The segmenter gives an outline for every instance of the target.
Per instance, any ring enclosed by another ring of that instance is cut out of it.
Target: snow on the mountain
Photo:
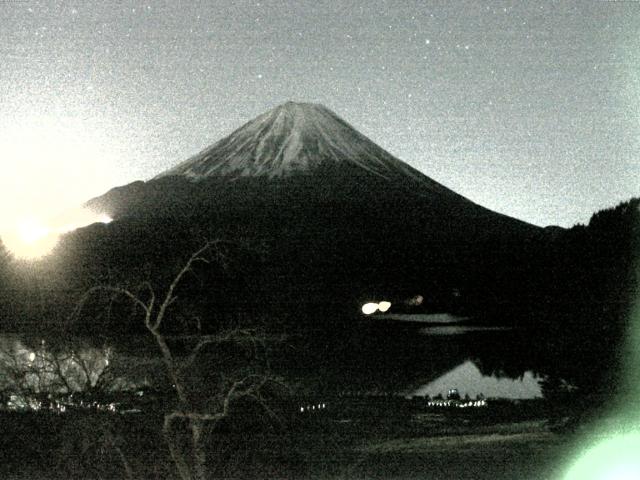
[[[447,189],[391,155],[352,127],[326,107],[316,104],[287,102],[257,117],[213,145],[159,176],[179,175],[195,179],[212,176],[263,176],[269,178],[282,177],[299,173],[311,173],[321,166],[332,164],[349,164],[384,179],[409,177],[433,190],[448,191]]]

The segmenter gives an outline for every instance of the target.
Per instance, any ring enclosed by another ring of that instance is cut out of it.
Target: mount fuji
[[[497,297],[514,277],[506,274],[527,260],[527,245],[542,235],[543,229],[481,207],[409,166],[374,143],[326,107],[316,104],[288,102],[260,115],[206,149],[148,181],[118,187],[88,202],[87,206],[114,219],[110,226],[87,229],[77,237],[91,236],[93,230],[101,229],[99,244],[102,248],[90,250],[95,258],[86,262],[110,263],[102,257],[119,258],[125,265],[141,265],[175,258],[178,252],[192,251],[205,238],[242,239],[261,248],[261,259],[242,267],[252,280],[252,295],[264,302],[288,305],[310,302],[317,306],[331,299],[349,305],[380,295],[400,295],[426,291],[433,299],[450,299],[451,292],[465,292],[462,297],[474,300]],[[86,246],[71,249],[86,255]]]
[[[255,118],[206,149],[158,175],[148,183],[138,182],[111,190],[105,195],[90,201],[86,205],[114,217],[129,214],[155,190],[170,183],[217,184],[206,193],[224,203],[225,199],[215,194],[222,187],[227,195],[235,196],[230,190],[243,190],[249,185],[260,186],[272,193],[286,195],[296,188],[305,187],[305,194],[314,196],[314,191],[339,196],[346,193],[368,194],[374,192],[378,200],[398,194],[407,195],[407,203],[419,198],[437,208],[445,208],[457,217],[461,214],[504,219],[508,218],[479,206],[428,177],[395,157],[363,135],[329,109],[319,104],[287,102]],[[161,195],[167,199],[178,195],[172,188],[162,188]],[[508,219],[524,228],[532,227],[514,219]],[[248,203],[247,197],[239,203]],[[163,198],[153,198],[162,203]]]

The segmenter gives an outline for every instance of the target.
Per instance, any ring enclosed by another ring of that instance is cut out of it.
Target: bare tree
[[[224,264],[225,258],[219,247],[220,241],[206,242],[206,244],[190,256],[168,286],[162,295],[158,295],[150,282],[145,282],[137,289],[103,285],[96,286],[87,291],[79,303],[75,313],[78,313],[88,298],[98,292],[108,292],[115,296],[123,296],[128,299],[143,312],[145,328],[153,337],[161,355],[167,375],[175,390],[177,407],[165,414],[162,429],[171,456],[181,480],[204,480],[207,476],[207,457],[204,443],[205,427],[211,429],[229,416],[235,403],[241,400],[255,402],[269,418],[277,420],[277,415],[268,405],[265,393],[276,384],[282,385],[279,379],[270,373],[266,351],[266,337],[253,329],[241,328],[231,328],[216,334],[202,334],[199,318],[194,332],[186,332],[181,335],[168,335],[163,332],[163,327],[168,321],[170,309],[178,301],[177,290],[188,274],[192,273],[196,264],[209,264],[213,257]],[[208,402],[203,402],[200,392],[189,384],[194,365],[203,352],[227,344],[242,345],[263,359],[263,367],[260,371],[238,368],[229,373],[224,369],[222,364],[214,365],[212,374],[218,377],[218,390]],[[187,351],[176,355],[171,347],[172,341],[187,345]],[[185,429],[188,434],[188,440],[185,446]]]

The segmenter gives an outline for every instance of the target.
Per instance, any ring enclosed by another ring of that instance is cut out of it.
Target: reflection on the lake
[[[447,392],[453,388],[457,389],[461,396],[467,395],[472,398],[482,395],[489,398],[529,399],[542,397],[542,391],[538,380],[531,371],[526,371],[519,379],[499,378],[494,376],[484,375],[472,361],[465,361],[440,377],[409,393],[409,396],[424,396],[435,397],[439,395],[446,396]]]

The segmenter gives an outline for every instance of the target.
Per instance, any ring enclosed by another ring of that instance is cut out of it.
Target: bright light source
[[[35,360],[36,356],[34,352],[31,352],[28,357],[30,362],[33,362]]]
[[[30,218],[20,221],[17,227],[17,231],[20,238],[24,243],[31,245],[49,234],[49,229],[39,221],[33,218]]]
[[[384,313],[384,312],[388,311],[391,306],[391,303],[387,301],[383,301],[379,303],[378,306],[379,311]]]
[[[3,225],[4,229],[1,233],[2,240],[6,247],[18,258],[38,258],[44,256],[54,248],[57,241],[56,236],[52,234],[51,229],[46,226],[44,222],[34,217],[26,217],[12,225],[8,224]]]
[[[95,223],[108,223],[113,220],[106,214],[98,214],[87,209],[73,209],[45,222],[37,218],[26,217],[19,221],[13,226],[6,226],[0,234],[5,245],[16,257],[26,259],[35,259],[43,257],[49,254],[57,244],[61,235],[85,226]]]
[[[67,109],[60,109],[53,105],[49,105],[46,112],[23,107],[0,119],[0,155],[2,159],[3,177],[0,181],[0,225],[4,231],[6,227],[12,227],[22,219],[31,216],[48,219],[105,191],[115,185],[121,184],[124,177],[116,176],[118,169],[113,167],[122,161],[123,153],[129,149],[118,140],[124,137],[114,134],[116,130],[120,130],[120,126],[110,125],[105,116],[70,115]]]
[[[370,315],[374,313],[378,310],[379,306],[377,303],[367,303],[362,306],[362,312],[366,315]]]

